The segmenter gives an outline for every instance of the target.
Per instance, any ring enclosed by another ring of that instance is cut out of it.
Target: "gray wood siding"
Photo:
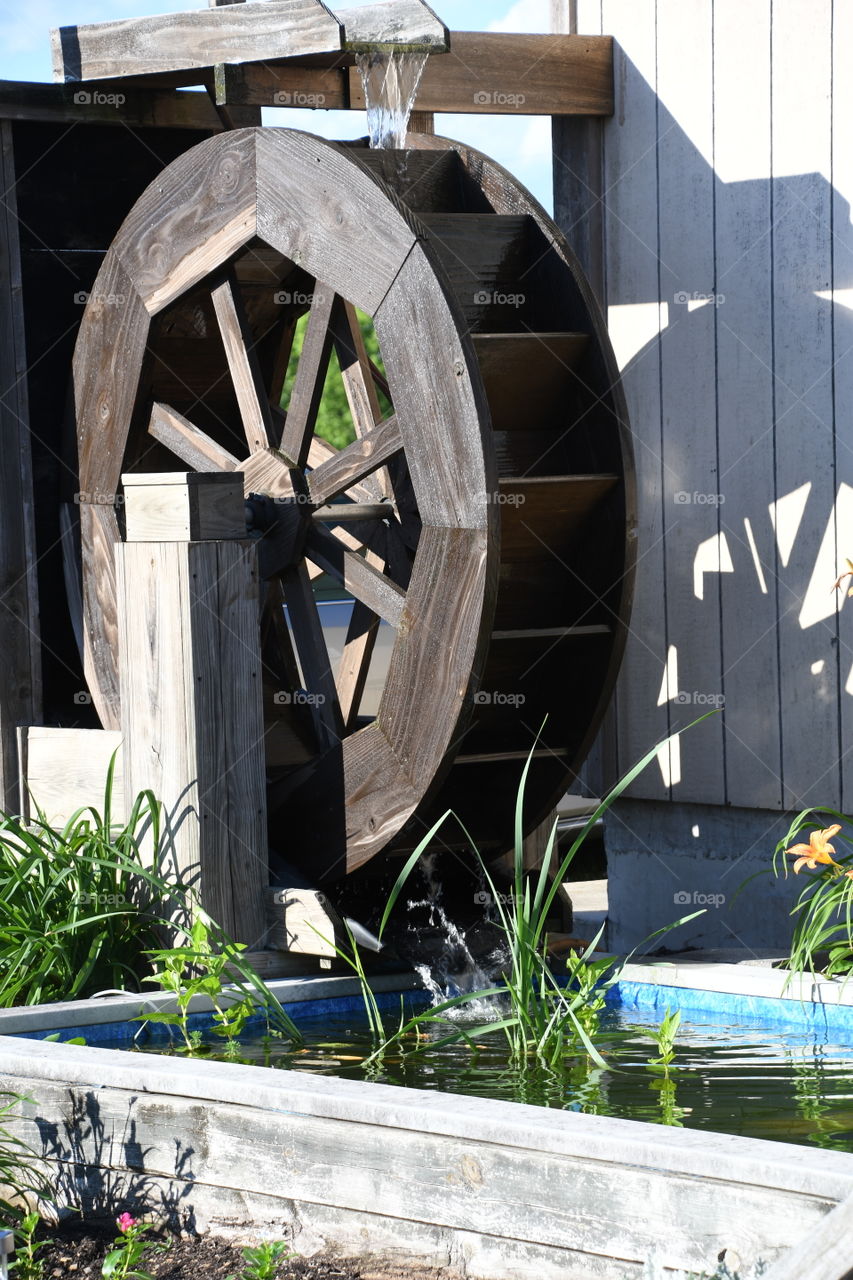
[[[631,634],[613,712],[621,773],[656,741],[719,702],[725,713],[690,731],[630,789],[633,796],[773,808],[853,804],[853,602],[831,585],[853,549],[853,89],[853,5],[833,0],[577,0],[577,31],[615,37],[616,112],[603,126],[603,293],[635,432],[640,517],[638,582]],[[557,219],[566,226],[584,213],[574,184],[569,206],[557,181]],[[568,137],[555,167],[572,164]]]

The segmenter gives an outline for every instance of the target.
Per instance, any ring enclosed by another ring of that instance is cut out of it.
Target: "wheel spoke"
[[[301,564],[285,571],[282,577],[284,592],[300,662],[308,691],[317,697],[316,710],[318,720],[329,745],[340,739],[343,729],[335,684],[318,609],[306,568]]]
[[[347,491],[378,469],[390,457],[401,449],[403,445],[396,417],[392,417],[374,426],[369,432],[340,451],[335,451],[329,459],[321,463],[308,477],[309,491],[314,502],[322,504]]]
[[[376,613],[359,600],[355,599],[337,678],[338,698],[345,727],[348,731],[355,727],[378,633],[380,620]],[[366,558],[375,568],[381,569],[383,562],[382,558],[368,550]]]
[[[165,446],[189,467],[198,472],[232,471],[238,469],[239,463],[237,458],[197,428],[178,412],[167,405],[154,402],[148,428],[148,433]]]
[[[367,436],[382,419],[382,410],[379,402],[375,375],[378,374],[367,353],[356,309],[352,304],[341,299],[332,316],[331,326],[348,404],[357,437]],[[389,473],[384,467],[376,468],[375,480],[382,495],[393,496]]]
[[[357,436],[364,436],[382,419],[382,413],[377,391],[356,311],[351,303],[339,299],[332,314],[331,328],[346,393]]]
[[[332,336],[329,326],[336,298],[333,292],[320,286],[318,281],[315,301],[310,311],[281,441],[281,450],[294,467],[304,467],[307,461],[316,418],[322,394],[332,346]]]
[[[388,516],[393,514],[393,509],[389,503],[334,503],[319,507],[312,512],[312,519],[316,522],[322,524],[349,524],[364,521],[382,521]]]
[[[262,381],[251,332],[246,318],[238,285],[230,274],[223,282],[212,290],[211,295],[248,445],[251,452],[270,447],[274,441],[270,406]]]
[[[344,545],[344,539],[333,535],[319,525],[312,525],[306,540],[306,556],[336,579],[355,597],[395,628],[399,625],[407,594],[362,555]]]

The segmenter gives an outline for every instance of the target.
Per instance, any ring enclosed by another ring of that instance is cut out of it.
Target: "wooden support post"
[[[212,529],[221,532],[229,482],[234,523],[243,513],[243,475],[231,472],[228,476],[189,474],[183,487],[174,476],[123,476],[131,534],[138,529],[146,540],[117,544],[117,562],[120,674],[126,793],[130,797],[149,787],[164,804],[167,854],[178,874],[195,889],[202,906],[235,940],[258,946],[266,931],[265,892],[268,882],[264,740],[259,620],[260,606],[255,544],[236,538],[205,541],[212,533],[198,512],[213,511]],[[153,541],[150,521],[142,520],[144,506],[161,515],[169,506],[197,512],[190,533],[181,533],[181,521],[163,517],[164,540]],[[216,490],[212,502],[197,501],[200,490]]]
[[[0,804],[10,810],[19,811],[17,727],[38,722],[41,717],[41,675],[31,454],[28,415],[27,375],[20,267],[20,256],[11,124],[0,121],[0,261],[0,472],[0,651],[4,663],[0,686]]]

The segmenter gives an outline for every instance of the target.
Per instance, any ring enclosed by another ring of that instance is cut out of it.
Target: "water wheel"
[[[378,153],[287,130],[244,129],[204,141],[166,168],[130,211],[104,261],[81,326],[73,364],[79,452],[85,671],[103,726],[120,727],[113,547],[121,535],[121,474],[129,471],[242,470],[265,581],[262,627],[271,842],[315,876],[334,880],[381,852],[413,847],[433,815],[452,805],[485,850],[504,848],[511,838],[511,809],[523,761],[535,747],[526,821],[533,828],[570,783],[600,722],[618,666],[631,580],[628,436],[619,379],[597,307],[565,239],[533,200],[502,168],[475,151],[430,137],[415,140],[421,151]],[[327,653],[314,587],[329,574],[355,599],[337,669]],[[331,360],[344,385],[354,439],[337,450],[314,433]],[[387,674],[376,716],[361,715],[362,692],[380,628],[395,632]]]

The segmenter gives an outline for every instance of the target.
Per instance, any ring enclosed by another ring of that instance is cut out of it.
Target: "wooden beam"
[[[74,85],[34,83],[0,80],[0,119],[77,124],[107,124],[119,126],[201,129],[220,132],[223,126],[207,94],[164,87],[135,87],[123,82],[118,93],[115,82],[89,83],[84,90]],[[255,108],[244,109],[237,101],[231,114],[236,126],[248,125],[253,122]]]
[[[239,107],[263,105],[309,109],[349,109],[349,71],[341,66],[331,68],[308,66],[290,63],[257,63],[245,65],[219,64],[215,70],[215,88],[217,104]]]
[[[555,116],[609,116],[613,114],[613,46],[611,37],[480,32],[450,32],[450,52],[428,59],[413,108],[420,113],[541,114]],[[354,67],[347,68],[348,89],[339,88],[340,71],[313,67],[294,67],[268,60],[228,71],[221,89],[229,103],[288,107],[365,108],[361,77]]]
[[[0,806],[16,811],[20,806],[16,727],[41,719],[41,665],[33,487],[20,252],[12,126],[0,121],[0,252],[0,435],[4,459],[0,471],[0,652],[3,656],[3,678],[0,682]]]
[[[593,36],[497,33],[493,32],[451,32],[451,49],[445,56],[429,58],[415,99],[414,110],[459,113],[577,115],[609,116],[613,114],[613,50],[610,36]],[[363,89],[358,71],[350,71],[350,99],[352,108],[364,109]]]
[[[337,52],[342,48],[343,26],[320,0],[252,0],[248,3],[95,24],[60,28],[51,32],[54,79],[58,81],[77,81],[209,68],[219,62],[247,62],[258,59],[295,57]]]
[[[431,53],[445,53],[450,45],[450,35],[443,22],[423,0],[385,0],[385,2],[366,5],[360,8],[337,10],[336,17],[344,24],[344,47],[351,51],[364,51],[391,46],[397,50],[419,50]]]

